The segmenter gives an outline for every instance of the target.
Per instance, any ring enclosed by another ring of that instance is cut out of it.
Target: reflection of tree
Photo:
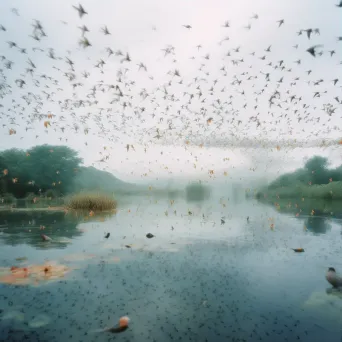
[[[210,196],[210,190],[208,187],[198,183],[193,183],[189,185],[188,185],[185,190],[186,194],[186,198],[187,202],[201,202],[209,198]]]
[[[314,211],[314,216],[318,215],[321,216],[331,217],[338,218],[342,218],[342,201],[329,201],[320,199],[310,200],[305,199],[305,201],[298,200],[278,199],[262,199],[258,201],[264,204],[269,205],[278,210],[278,212],[282,213],[295,214],[293,215],[299,214],[299,218],[304,215],[312,215],[312,211]]]
[[[81,219],[71,215],[67,215],[63,212],[48,212],[30,211],[30,212],[0,213],[0,229],[3,233],[0,238],[5,244],[12,245],[26,244],[34,246],[37,248],[63,248],[67,245],[64,243],[43,243],[40,234],[46,234],[56,241],[64,239],[70,239],[82,235],[82,231],[75,229],[80,220]],[[45,226],[45,229],[41,230],[41,226]]]
[[[305,223],[308,230],[314,233],[319,234],[324,234],[331,229],[331,225],[328,222],[326,217],[318,216],[313,216],[307,218]]]

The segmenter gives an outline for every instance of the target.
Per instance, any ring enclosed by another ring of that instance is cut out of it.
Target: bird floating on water
[[[335,268],[331,267],[330,266],[328,270],[326,273],[326,279],[332,286],[337,288],[338,287],[342,287],[342,277],[337,274]]]

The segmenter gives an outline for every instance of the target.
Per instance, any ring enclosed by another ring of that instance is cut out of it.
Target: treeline
[[[296,198],[294,197],[307,198],[338,199],[342,199],[342,165],[335,168],[329,168],[328,158],[318,156],[314,156],[307,161],[303,167],[291,173],[287,173],[280,176],[266,187],[257,192],[256,197],[259,198]]]
[[[82,166],[83,160],[79,157],[77,152],[66,146],[39,145],[27,150],[13,149],[4,150],[0,152],[0,194],[2,198],[10,195],[16,198],[24,198],[34,194],[49,197],[61,197],[73,192],[77,192],[83,190],[101,190],[114,191],[118,189],[124,189],[128,184],[121,181],[111,174],[92,167],[86,167]]]
[[[30,193],[39,194],[49,192],[52,194],[61,195],[68,193],[72,187],[74,179],[83,160],[78,157],[77,152],[65,146],[40,145],[27,150],[11,149],[0,152],[0,168],[1,172],[0,181],[0,193],[4,194],[8,193],[13,195],[17,198],[23,198]]]
[[[99,170],[93,167],[87,167],[83,165],[83,160],[78,155],[77,151],[65,146],[39,145],[26,150],[16,149],[11,149],[0,151],[0,205],[3,203],[10,203],[17,199],[29,199],[34,201],[35,197],[44,197],[53,199],[65,196],[69,194],[84,191],[90,192],[95,191],[121,196],[122,195],[137,195],[168,196],[171,200],[184,195],[188,201],[200,201],[210,197],[210,191],[208,187],[198,183],[193,183],[189,185],[184,189],[158,188],[123,182],[109,172]]]
[[[305,164],[303,168],[298,169],[294,172],[285,174],[279,177],[268,186],[268,189],[274,189],[284,187],[299,185],[317,185],[328,184],[332,182],[342,181],[342,165],[336,168],[329,168],[328,159],[324,157],[318,156],[314,156],[308,160]]]

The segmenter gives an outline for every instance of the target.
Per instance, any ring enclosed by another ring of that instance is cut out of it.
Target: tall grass
[[[295,184],[292,186],[281,187],[273,189],[266,188],[259,191],[256,195],[257,198],[266,198],[264,197],[273,198],[306,198],[329,199],[337,199],[342,200],[342,181],[337,182],[330,182],[329,184],[315,185],[306,185],[301,183]]]
[[[84,210],[99,211],[112,210],[117,207],[117,203],[115,199],[108,195],[99,193],[80,193],[71,196],[67,201],[67,208],[75,210]]]

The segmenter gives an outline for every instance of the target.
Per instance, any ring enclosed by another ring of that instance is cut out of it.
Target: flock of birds
[[[275,60],[277,47],[271,44],[254,51],[242,46],[229,46],[231,23],[227,21],[221,25],[224,36],[218,43],[219,52],[222,58],[217,60],[200,44],[194,46],[193,56],[189,56],[193,66],[193,72],[181,69],[182,61],[178,59],[176,47],[171,45],[161,48],[161,54],[157,60],[169,69],[165,75],[155,75],[149,70],[154,68],[128,52],[112,48],[112,33],[107,25],[102,26],[99,33],[103,35],[106,42],[100,49],[87,36],[96,29],[79,24],[80,36],[75,42],[73,50],[57,51],[49,40],[49,33],[41,20],[33,19],[31,32],[26,40],[25,46],[13,39],[14,33],[1,24],[0,89],[2,130],[9,140],[19,134],[21,139],[34,139],[45,142],[57,138],[62,143],[70,144],[70,134],[77,134],[87,147],[91,145],[92,135],[103,139],[108,146],[99,148],[99,159],[93,161],[105,169],[113,155],[108,147],[115,143],[123,143],[127,152],[134,152],[137,143],[145,153],[151,144],[180,144],[186,148],[192,145],[201,147],[212,146],[241,146],[246,148],[271,144],[272,148],[281,149],[279,141],[283,139],[297,145],[311,139],[335,137],[339,135],[340,110],[342,105],[341,84],[337,71],[335,79],[325,79],[319,68],[306,69],[305,64],[310,63],[302,53],[315,60],[323,58],[324,62],[341,69],[342,61],[338,60],[342,36],[336,38],[336,47],[312,43],[320,40],[321,28],[299,28],[293,35],[292,53],[302,57],[292,61],[288,56]],[[91,15],[80,3],[69,8],[82,20]],[[12,9],[13,21],[21,25],[21,12],[17,9]],[[275,20],[275,29],[286,30],[286,19]],[[191,153],[188,162],[196,167],[197,156]],[[256,13],[249,20],[255,22],[262,20]],[[184,30],[194,30],[191,24],[183,24]],[[340,139],[334,139],[328,144],[337,145]],[[58,24],[70,27],[71,23],[62,21]],[[253,31],[250,23],[244,30]],[[271,134],[277,138],[269,143]]]

